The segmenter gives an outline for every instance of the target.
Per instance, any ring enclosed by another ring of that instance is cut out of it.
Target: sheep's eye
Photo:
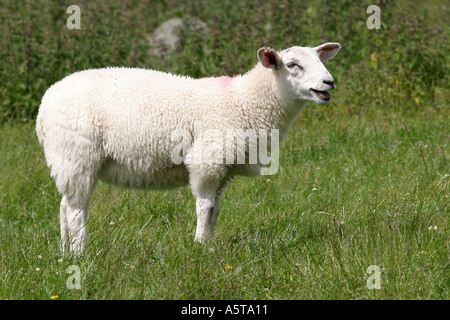
[[[287,64],[287,67],[292,68],[297,67],[301,70],[304,70],[304,68],[300,65],[294,62],[291,62]]]

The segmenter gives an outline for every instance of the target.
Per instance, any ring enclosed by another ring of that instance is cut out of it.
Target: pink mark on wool
[[[223,77],[214,78],[215,82],[223,89],[229,94],[231,94],[231,82],[232,82],[234,78],[233,77],[225,76],[221,76]]]

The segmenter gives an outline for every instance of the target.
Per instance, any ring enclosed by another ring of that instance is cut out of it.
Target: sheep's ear
[[[333,58],[338,52],[341,47],[342,46],[338,43],[326,43],[314,48],[319,54],[320,61],[324,61]]]
[[[262,65],[267,68],[271,68],[275,70],[279,70],[281,68],[282,64],[282,60],[278,54],[275,50],[269,47],[264,47],[266,48],[260,48],[257,53],[259,59]]]

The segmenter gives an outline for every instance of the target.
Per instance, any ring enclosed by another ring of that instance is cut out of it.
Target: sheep
[[[244,163],[236,161],[237,154],[225,155],[230,161],[209,161],[213,154],[220,154],[224,147],[210,132],[223,133],[232,145],[244,140],[246,158],[251,156],[250,148],[245,142],[251,136],[268,129],[278,133],[276,140],[266,144],[271,148],[285,140],[289,129],[297,116],[310,101],[325,105],[332,98],[328,90],[335,89],[334,80],[322,62],[335,56],[341,47],[339,43],[329,42],[316,47],[304,47],[294,46],[279,52],[267,46],[257,51],[258,63],[244,75],[202,78],[198,79],[148,69],[115,67],[79,71],[68,76],[51,86],[43,96],[36,121],[36,132],[58,190],[62,197],[60,208],[61,248],[63,255],[66,249],[75,254],[82,254],[85,249],[87,232],[86,227],[88,203],[98,181],[135,189],[169,189],[189,185],[196,202],[197,224],[194,241],[204,243],[212,238],[219,211],[220,198],[228,182],[236,176],[259,176],[268,162]],[[230,138],[225,134],[230,131],[236,134]]]

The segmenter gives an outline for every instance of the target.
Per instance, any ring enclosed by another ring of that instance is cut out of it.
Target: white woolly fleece
[[[37,120],[36,129],[40,144],[44,147],[46,159],[59,191],[63,196],[60,213],[62,241],[65,246],[71,238],[71,250],[78,251],[83,249],[86,235],[85,221],[88,202],[98,180],[129,188],[173,188],[189,184],[197,201],[198,222],[196,240],[203,241],[211,235],[217,217],[220,193],[227,180],[235,175],[260,175],[261,163],[243,164],[208,161],[189,161],[196,152],[203,152],[203,157],[222,151],[224,146],[211,136],[212,131],[225,133],[231,130],[279,130],[280,142],[284,140],[292,123],[307,101],[315,101],[321,104],[329,101],[331,95],[324,90],[334,89],[333,79],[320,61],[334,56],[341,46],[335,43],[330,43],[314,48],[293,47],[279,53],[269,48],[261,48],[258,52],[260,63],[243,76],[195,79],[152,70],[129,68],[109,68],[80,71],[66,77],[49,88],[43,97]],[[172,134],[178,131],[184,132],[184,136],[189,143],[185,148],[180,162],[173,162],[173,153],[179,143]],[[230,143],[235,144],[244,136],[238,137]]]
[[[137,188],[168,188],[186,185],[190,179],[186,166],[173,164],[170,153],[178,142],[170,140],[173,130],[186,130],[194,134],[194,122],[200,122],[202,130],[255,129],[281,129],[283,138],[296,115],[302,109],[277,90],[277,78],[272,71],[259,64],[244,76],[194,79],[151,70],[127,68],[111,68],[88,70],[75,73],[54,84],[43,97],[37,120],[37,135],[44,148],[47,161],[60,193],[71,195],[76,192],[88,191],[96,176],[107,182],[126,187]],[[222,166],[211,164],[211,168],[201,166],[202,176],[224,177],[227,173]],[[292,106],[287,109],[283,105]]]

